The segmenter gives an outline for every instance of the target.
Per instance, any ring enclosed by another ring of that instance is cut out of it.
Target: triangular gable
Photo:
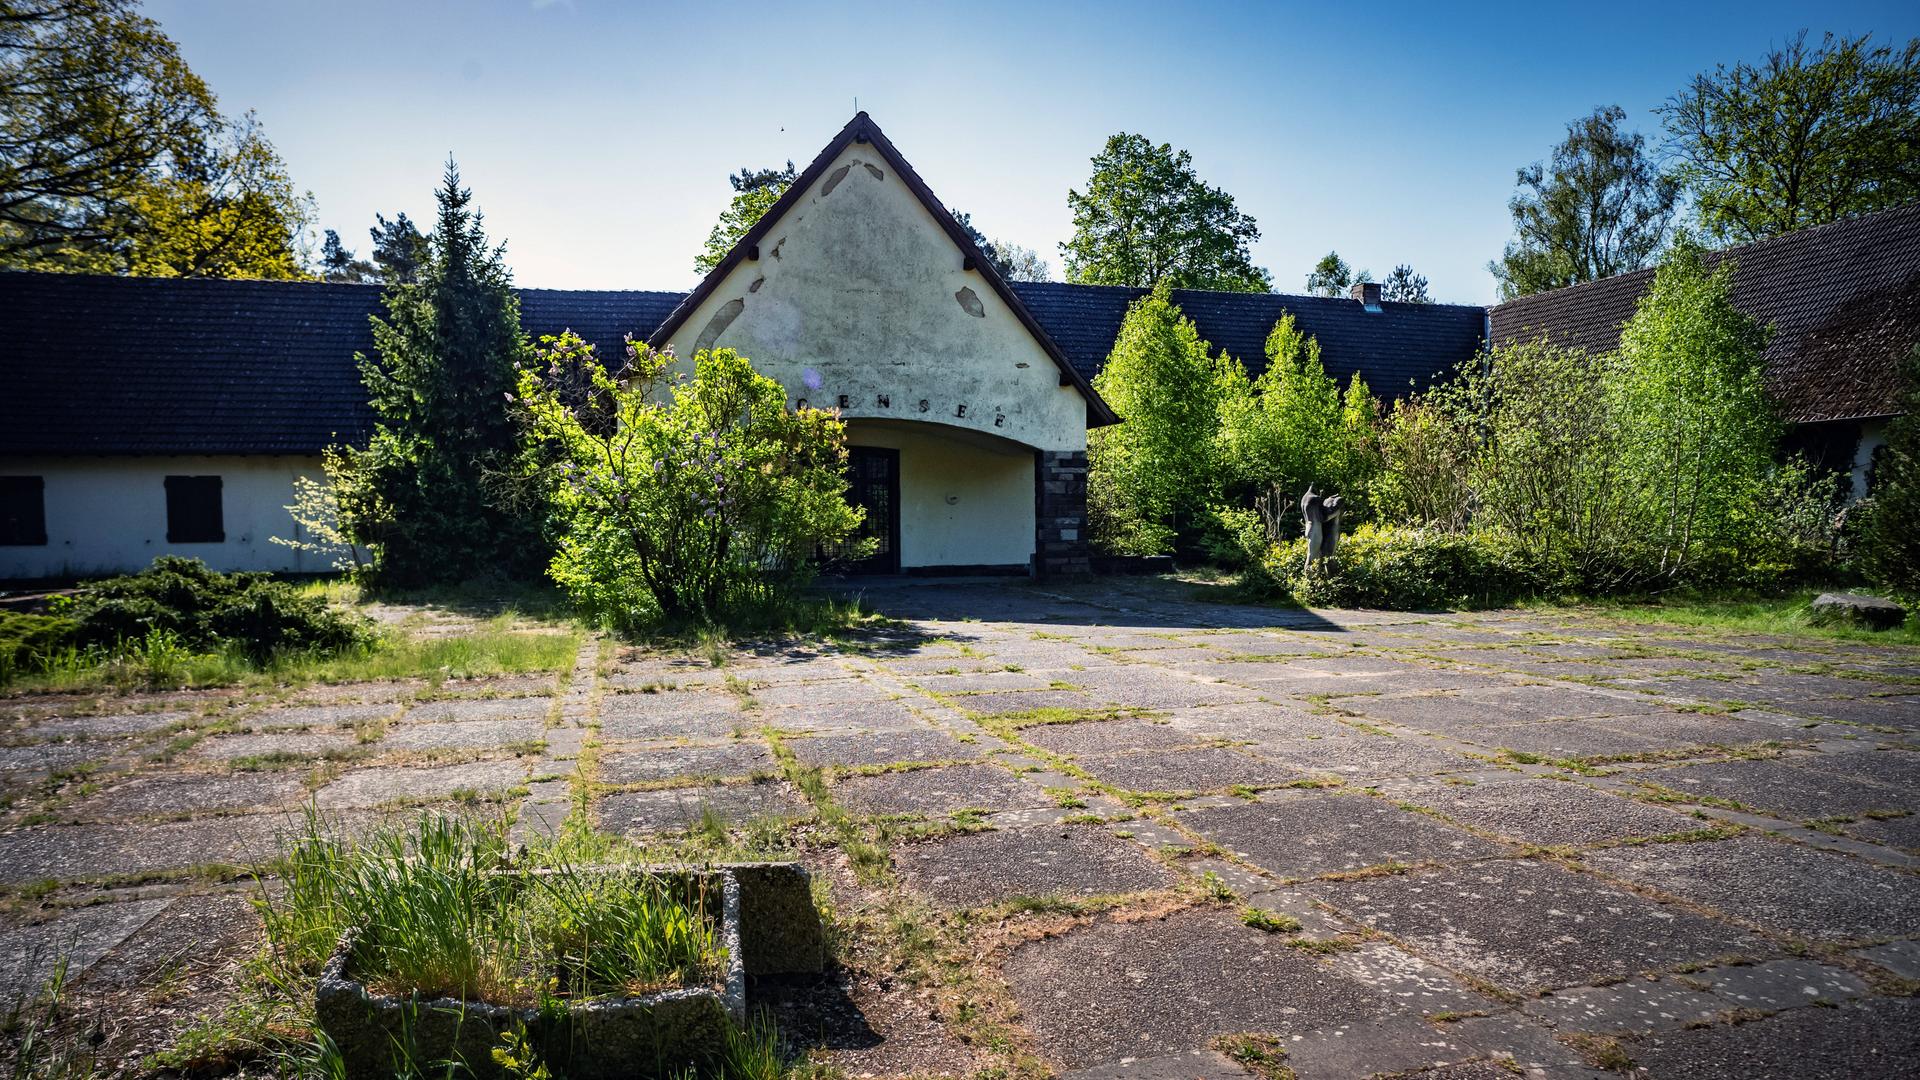
[[[1118,423],[1120,419],[1066,357],[1064,352],[1007,283],[991,259],[984,255],[864,110],[845,126],[758,221],[648,338],[650,347],[664,347],[741,262],[757,251],[764,238],[794,206],[806,197],[850,144],[869,145],[891,168],[955,245],[965,270],[979,274],[1056,366],[1060,385],[1074,387],[1086,402],[1088,428]]]

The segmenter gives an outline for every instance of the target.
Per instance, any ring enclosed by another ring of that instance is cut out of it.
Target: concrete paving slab
[[[1185,750],[1151,750],[1115,755],[1081,757],[1080,766],[1097,778],[1114,786],[1136,792],[1223,791],[1237,785],[1255,786],[1278,785],[1306,778],[1301,771],[1230,749],[1205,747]]]
[[[1792,820],[1805,820],[1862,814],[1874,810],[1911,810],[1920,807],[1920,792],[1851,780],[1837,774],[1803,767],[1799,758],[1741,759],[1636,772],[1632,778],[1662,786],[1694,797],[1728,799],[1754,809]]]
[[[420,723],[409,719],[391,731],[376,744],[380,751],[411,750],[484,749],[536,743],[545,739],[546,727],[543,718],[498,720],[470,720],[454,722]]]
[[[1053,805],[1053,799],[1037,786],[998,766],[979,764],[843,777],[832,784],[833,797],[856,812],[872,814],[916,814],[943,816],[962,809],[1009,810]]]
[[[209,814],[238,811],[260,812],[289,810],[303,803],[308,795],[303,776],[296,773],[270,772],[216,773],[150,772],[112,781],[96,793],[68,803],[57,812],[62,819],[77,821],[99,821]]]
[[[431,701],[408,709],[403,721],[409,723],[438,723],[483,720],[544,720],[553,709],[552,697],[501,697],[497,698],[462,698]]]
[[[1079,897],[1128,893],[1171,886],[1176,877],[1137,844],[1116,837],[1102,825],[1055,825],[977,832],[895,847],[894,861],[910,886],[949,907],[976,907],[1022,897],[1061,896]]]
[[[1420,953],[1452,969],[1471,973],[1511,990],[1523,992],[1577,985],[1733,954],[1764,955],[1773,951],[1764,941],[1728,925],[1661,905],[1594,878],[1533,860],[1494,860],[1412,873],[1306,886],[1303,890],[1364,923],[1413,945]]]
[[[1106,921],[1018,948],[1006,963],[1005,972],[1026,1026],[1035,1033],[1044,1054],[1069,1070],[1201,1048],[1216,1035],[1249,1031],[1289,1034],[1384,1016],[1393,1010],[1391,1000],[1343,975],[1330,971],[1277,936],[1244,926],[1230,910],[1202,909],[1124,923]]]
[[[278,760],[287,767],[296,767],[304,761],[334,755],[349,755],[363,748],[354,735],[348,732],[269,732],[208,737],[197,742],[186,756],[192,760],[227,763],[249,759],[271,761]],[[367,746],[365,750],[370,753],[373,747]]]
[[[929,728],[929,724],[904,701],[886,700],[842,703],[758,711],[750,716],[754,722],[770,724],[785,730],[819,732],[900,731]],[[929,708],[938,707],[924,700],[914,705]]]
[[[954,761],[982,757],[989,749],[999,746],[998,741],[963,742],[946,732],[930,729],[829,735],[788,739],[787,745],[799,760],[808,764],[824,766],[847,766],[878,765],[903,762]]]
[[[1422,815],[1398,809],[1392,802],[1362,794],[1283,797],[1191,811],[1178,816],[1181,823],[1263,868],[1285,878],[1303,878],[1394,863],[1453,862],[1504,854],[1508,849]]]
[[[762,776],[771,777],[779,773],[779,766],[765,743],[757,739],[736,741],[714,746],[671,746],[606,754],[601,760],[598,777],[602,782],[614,784],[685,779]]]
[[[196,714],[188,711],[162,710],[162,711],[73,716],[57,715],[35,720],[21,734],[36,739],[111,739],[151,733],[192,720]]]
[[[1523,843],[1584,846],[1642,837],[1668,836],[1703,829],[1713,824],[1686,814],[1600,791],[1579,782],[1542,778],[1480,781],[1469,785],[1430,783],[1392,789],[1393,797],[1446,814],[1451,818]]]
[[[1651,1076],[1678,1080],[1873,1080],[1912,1076],[1914,1063],[1920,1060],[1920,1000],[1904,998],[1854,1002],[1835,1009],[1796,1009],[1747,1023],[1659,1033],[1633,1042],[1626,1048],[1631,1058]]]
[[[1644,884],[1771,929],[1805,938],[1848,941],[1920,936],[1920,889],[1915,889],[1913,876],[1847,856],[1762,837],[1746,836],[1711,843],[1651,845],[1594,852],[1586,857],[1587,864],[1599,872]]]
[[[54,911],[32,919],[0,923],[0,1009],[11,1008],[16,1002],[32,1001],[64,962],[64,979],[73,981],[171,903],[167,898],[122,900]]]
[[[681,788],[652,791],[617,793],[600,798],[595,805],[595,815],[602,828],[624,835],[635,836],[682,831],[698,826],[709,813],[734,826],[762,818],[800,819],[812,816],[812,807],[784,782],[769,782]]]
[[[1134,750],[1174,748],[1207,741],[1209,736],[1167,722],[1129,719],[1034,725],[1021,729],[1021,739],[1056,753],[1071,755],[1099,755]]]
[[[208,864],[251,864],[273,855],[278,836],[294,824],[287,816],[265,814],[150,824],[104,823],[39,826],[0,833],[0,882],[17,884],[49,880],[74,881],[185,870]]]
[[[1250,749],[1257,755],[1310,773],[1335,775],[1353,781],[1430,775],[1484,767],[1484,763],[1467,758],[1422,736],[1385,735],[1350,727],[1321,737],[1262,740]]]
[[[1522,1011],[1547,1022],[1563,1031],[1603,1034],[1618,1032],[1670,1029],[1710,1019],[1729,1007],[1726,1000],[1670,980],[1632,978],[1608,986],[1571,988],[1550,993],[1522,1006]]]
[[[1786,958],[1757,964],[1720,967],[1694,973],[1692,978],[1711,983],[1715,994],[1743,1008],[1770,1011],[1823,1003],[1834,1003],[1865,996],[1870,992],[1866,981],[1848,970],[1802,959]]]
[[[494,796],[525,784],[529,761],[517,760],[483,761],[441,766],[364,768],[349,770],[321,789],[314,798],[321,809],[363,808],[404,801],[439,801],[469,794]]]

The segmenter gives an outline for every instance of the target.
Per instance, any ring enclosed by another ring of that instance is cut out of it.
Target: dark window
[[[224,541],[222,505],[222,481],[220,476],[169,476],[165,478],[168,524],[167,540],[171,543],[216,543]]]
[[[38,476],[0,476],[0,545],[9,546],[45,545],[47,541],[44,508],[44,479]]]

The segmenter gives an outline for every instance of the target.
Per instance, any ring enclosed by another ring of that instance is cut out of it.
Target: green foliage
[[[776,203],[786,190],[787,182],[753,187],[737,193],[710,232],[701,253],[694,260],[695,272],[704,276],[718,266],[728,253]]]
[[[1190,155],[1167,144],[1154,145],[1142,135],[1122,133],[1109,137],[1101,153],[1092,158],[1093,171],[1084,190],[1069,190],[1068,204],[1073,216],[1074,236],[1062,246],[1068,282],[1149,287],[1165,283],[1177,288],[1270,292],[1270,274],[1252,263],[1249,245],[1261,236],[1254,218],[1239,211],[1231,194],[1202,182],[1192,168]]]
[[[188,69],[175,44],[129,0],[67,0],[0,6],[0,267],[162,276],[304,278],[312,198],[294,187],[283,162],[251,113],[234,122],[219,116],[211,91]]]
[[[1668,100],[1662,109],[1678,178],[1691,189],[1701,224],[1715,238],[1743,243],[1920,200],[1920,175],[1913,167],[1914,147],[1920,144],[1920,38],[1898,47],[1872,45],[1870,35],[1844,39],[1827,33],[1818,47],[1808,48],[1804,31],[1757,64],[1718,65]]]
[[[1455,532],[1463,530],[1471,517],[1473,490],[1468,470],[1475,449],[1472,431],[1432,403],[1411,396],[1397,401],[1380,426],[1380,466],[1370,494],[1372,505],[1380,519],[1414,526]]]
[[[5,685],[23,673],[42,669],[71,643],[75,627],[72,620],[61,617],[0,610],[0,685]]]
[[[1370,270],[1362,269],[1356,273],[1336,251],[1330,251],[1317,262],[1306,279],[1306,287],[1309,294],[1326,297],[1344,297],[1353,283],[1372,282]]]
[[[1901,363],[1903,383],[1902,413],[1887,425],[1885,445],[1875,462],[1869,501],[1860,510],[1863,522],[1859,529],[1859,556],[1866,574],[1876,583],[1904,599],[1920,601],[1920,346],[1913,348]]]
[[[726,959],[702,889],[640,874],[597,873],[565,866],[540,874],[514,873],[507,821],[424,813],[406,825],[382,827],[361,841],[342,837],[313,812],[278,867],[282,890],[262,890],[257,902],[268,936],[284,965],[310,974],[318,969],[346,929],[361,929],[354,960],[366,980],[388,992],[527,1005],[556,996],[626,995],[708,982]]]
[[[1356,373],[1344,394],[1326,371],[1317,339],[1302,333],[1290,313],[1275,324],[1266,341],[1267,366],[1251,383],[1237,363],[1224,365],[1219,377],[1220,397],[1216,450],[1223,479],[1238,503],[1274,489],[1296,500],[1310,483],[1321,492],[1342,492],[1359,501],[1375,470],[1375,402]]]
[[[1412,610],[1494,606],[1531,596],[1553,585],[1521,549],[1494,533],[1451,533],[1368,523],[1343,537],[1330,569],[1304,575],[1305,540],[1297,540],[1273,548],[1265,568],[1270,579],[1281,584],[1297,602],[1312,606],[1355,607]]]
[[[518,301],[500,248],[490,246],[456,167],[449,161],[439,197],[439,224],[430,240],[431,257],[415,282],[389,283],[384,299],[388,317],[373,321],[377,357],[357,357],[377,421],[367,448],[342,450],[333,480],[344,532],[372,553],[367,578],[385,587],[406,587],[479,578],[512,578],[533,574],[550,549],[541,536],[544,510],[528,492],[520,429],[504,401],[515,385],[515,367],[530,355],[520,330]]]
[[[362,619],[333,610],[324,599],[259,573],[225,574],[211,571],[199,560],[164,555],[139,574],[102,580],[86,587],[60,613],[72,623],[71,644],[110,650],[132,642],[150,650],[196,652],[232,647],[258,662],[282,652],[338,652],[369,643],[372,635]]]
[[[1382,283],[1382,300],[1389,302],[1416,303],[1432,303],[1428,287],[1429,283],[1426,277],[1417,273],[1407,264],[1398,264]]]
[[[1180,531],[1192,528],[1217,487],[1214,450],[1223,373],[1238,365],[1217,365],[1195,327],[1171,300],[1170,287],[1164,282],[1129,308],[1109,358],[1093,385],[1126,422],[1089,432],[1089,507],[1095,541],[1110,550],[1133,554],[1157,554],[1171,550]]]
[[[653,625],[748,625],[788,613],[814,571],[820,549],[845,541],[859,524],[859,512],[846,505],[844,426],[835,416],[817,409],[788,410],[785,391],[729,349],[696,354],[691,378],[674,370],[674,355],[633,343],[624,368],[610,372],[579,337],[542,340],[541,365],[522,372],[518,389],[537,439],[558,459],[555,501],[563,535],[549,571],[588,617],[626,632]]]
[[[1773,452],[1782,429],[1764,388],[1764,351],[1768,330],[1734,307],[1731,295],[1733,260],[1725,258],[1709,273],[1699,248],[1683,239],[1666,258],[1621,334],[1618,364],[1612,367],[1610,392],[1619,424],[1618,455],[1633,485],[1630,509],[1664,577],[1677,578],[1703,551],[1735,549],[1763,523],[1753,513],[1762,486],[1773,468]]]
[[[126,200],[136,222],[126,253],[125,271],[136,276],[289,279],[307,278],[307,232],[315,215],[311,195],[296,189],[285,164],[251,112],[239,122],[221,124],[195,156],[167,175],[146,181]]]
[[[1681,193],[1678,182],[1661,174],[1641,135],[1622,129],[1625,112],[1610,105],[1570,124],[1567,138],[1554,148],[1550,164],[1535,163],[1517,170],[1516,182],[1521,190],[1509,202],[1516,234],[1499,259],[1489,263],[1503,300],[1632,271],[1647,265],[1660,252]]]

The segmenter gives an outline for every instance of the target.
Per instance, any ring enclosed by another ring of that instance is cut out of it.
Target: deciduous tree
[[[1674,173],[1692,192],[1702,227],[1718,240],[1743,243],[1920,200],[1920,43],[1918,38],[1899,48],[1873,45],[1869,35],[1845,39],[1826,34],[1819,46],[1809,48],[1804,31],[1790,43],[1773,51],[1759,64],[1721,65],[1697,76],[1661,109],[1676,164]]]
[[[1095,539],[1115,551],[1150,554],[1170,551],[1181,532],[1192,527],[1217,486],[1213,445],[1218,424],[1219,375],[1206,343],[1172,300],[1169,285],[1163,282],[1129,308],[1107,362],[1094,381],[1095,388],[1127,421],[1090,432],[1090,512],[1095,513]]]
[[[1155,145],[1141,135],[1122,133],[1110,137],[1101,152],[1092,159],[1093,171],[1084,190],[1069,190],[1068,203],[1073,215],[1074,237],[1062,245],[1067,280],[1075,283],[1152,287],[1164,282],[1176,288],[1269,292],[1270,274],[1252,263],[1249,245],[1261,236],[1254,218],[1240,211],[1231,195],[1198,179],[1188,153],[1165,144]]]
[[[1567,138],[1554,149],[1550,163],[1535,163],[1517,170],[1518,191],[1508,203],[1516,232],[1501,258],[1490,263],[1502,300],[1628,272],[1649,265],[1665,243],[1680,193],[1679,182],[1661,174],[1646,149],[1643,135],[1623,129],[1624,110],[1610,105],[1570,124]]]
[[[1363,269],[1355,273],[1337,251],[1331,251],[1321,258],[1307,277],[1306,284],[1308,294],[1329,297],[1346,296],[1352,283],[1373,281],[1369,270]]]
[[[124,267],[134,276],[288,279],[308,277],[308,228],[313,216],[312,195],[299,191],[252,113],[230,126],[202,151],[181,163],[168,175],[141,183],[126,203],[134,219]]]

